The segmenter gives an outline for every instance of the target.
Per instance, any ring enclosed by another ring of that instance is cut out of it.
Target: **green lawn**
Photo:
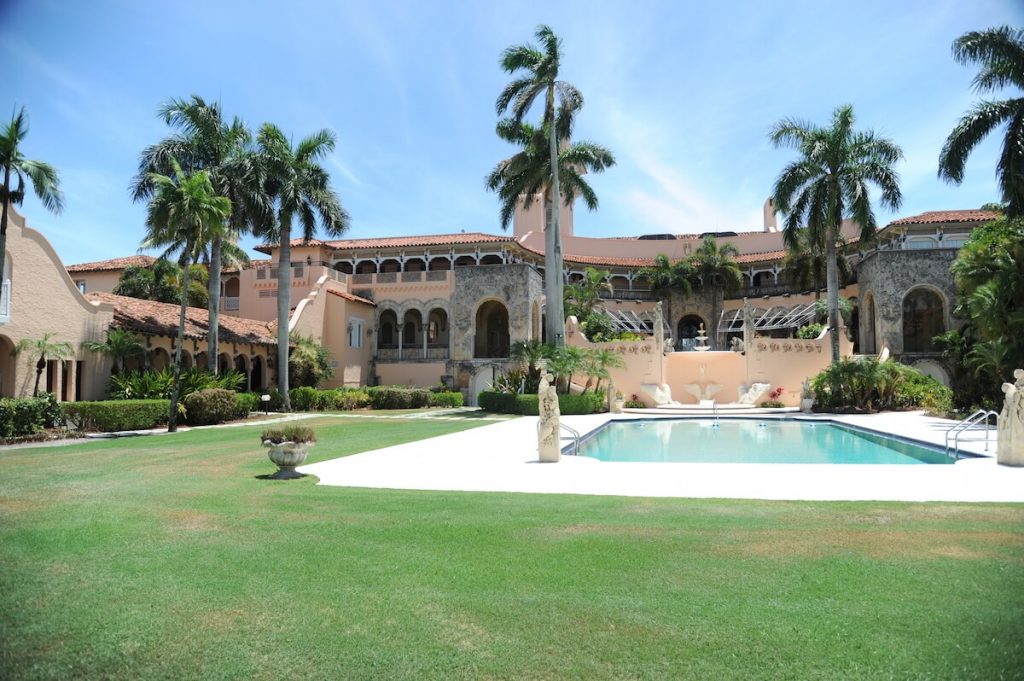
[[[312,479],[281,483],[256,478],[274,469],[257,442],[258,425],[50,448],[0,451],[0,678],[433,678],[972,679],[1024,678],[1024,505],[809,503],[634,499],[543,495],[410,492],[316,487]],[[312,452],[316,460],[482,425],[488,422],[322,418],[304,422],[317,426],[322,440]]]

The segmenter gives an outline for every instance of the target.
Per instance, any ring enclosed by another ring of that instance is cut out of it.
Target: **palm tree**
[[[1024,97],[995,101],[983,100],[962,117],[947,139],[940,153],[938,176],[956,184],[962,183],[966,160],[975,147],[994,129],[1005,124],[1006,128],[996,172],[1003,200],[1007,205],[1007,214],[1012,217],[1024,214]],[[1011,86],[1024,91],[1024,30],[1003,26],[982,31],[968,32],[954,42],[952,48],[954,59],[962,65],[977,64],[981,69],[973,81],[974,91],[981,93],[990,93]]]
[[[188,300],[189,276],[193,258],[203,245],[226,230],[226,222],[232,213],[229,199],[216,194],[207,171],[199,171],[187,176],[178,163],[172,159],[171,164],[175,177],[151,173],[148,180],[155,186],[148,206],[146,224],[149,231],[146,238],[156,243],[184,242],[181,252],[182,275],[179,323],[173,366],[173,383],[169,415],[168,432],[177,430],[177,408],[180,385],[181,353],[184,340],[185,318]]]
[[[691,263],[687,258],[672,262],[666,254],[658,254],[655,258],[654,265],[641,268],[636,274],[647,279],[650,288],[665,304],[667,318],[671,327],[673,320],[671,302],[673,291],[686,295],[691,294],[696,276]],[[661,329],[654,332],[661,333]]]
[[[48,163],[25,158],[20,148],[29,131],[26,111],[23,106],[17,113],[13,114],[11,122],[0,130],[0,167],[3,173],[3,183],[0,189],[0,257],[4,262],[0,262],[0,280],[6,278],[5,266],[6,242],[9,205],[21,205],[26,195],[26,177],[32,184],[34,193],[46,209],[56,214],[62,212],[64,205],[64,199],[56,169]],[[12,181],[17,183],[12,190]]]
[[[41,339],[25,338],[19,341],[14,348],[14,355],[27,351],[31,352],[33,356],[38,355],[36,363],[36,377],[32,396],[37,396],[39,392],[39,386],[42,373],[46,368],[47,358],[64,359],[73,355],[74,351],[70,344],[66,342],[53,340],[56,334],[52,333],[44,333]]]
[[[719,344],[720,309],[722,296],[726,292],[734,290],[742,285],[742,274],[735,259],[738,255],[738,250],[730,242],[719,247],[714,237],[704,237],[700,247],[690,256],[690,266],[701,287],[711,292],[711,305],[710,335],[712,350],[718,350]]]
[[[571,126],[571,113],[579,110],[584,102],[581,93],[568,82],[558,80],[561,55],[561,41],[547,25],[539,25],[534,34],[541,48],[528,44],[510,46],[502,53],[500,64],[505,72],[517,76],[503,89],[496,102],[496,111],[500,115],[511,109],[511,128],[518,128],[534,102],[543,95],[544,105],[542,129],[546,135],[548,161],[547,165],[550,181],[544,185],[549,217],[545,243],[545,291],[548,309],[547,318],[547,337],[558,346],[564,345],[564,315],[563,296],[564,278],[559,225],[559,199],[564,196],[568,206],[572,198],[561,185],[562,174],[565,168],[559,161],[559,147],[561,139],[568,140],[568,131],[559,130],[556,119],[556,109],[568,112],[565,122]],[[543,185],[533,182],[534,194]],[[507,224],[503,210],[503,226]],[[596,207],[596,196],[592,204]]]
[[[584,351],[580,348],[572,346],[555,347],[548,361],[548,370],[558,379],[563,389],[563,393],[567,394],[571,392],[572,376],[584,368]]]
[[[328,173],[318,162],[335,148],[334,134],[325,129],[301,140],[294,148],[279,128],[272,124],[263,124],[257,136],[259,150],[259,172],[263,180],[265,194],[276,208],[276,219],[265,226],[262,236],[279,246],[277,302],[278,368],[278,385],[285,411],[290,410],[288,369],[289,363],[289,320],[291,285],[291,232],[294,218],[299,218],[304,242],[312,239],[315,234],[318,220],[330,236],[339,236],[348,228],[349,216],[342,207],[339,198],[330,186]]]
[[[218,371],[219,313],[222,268],[227,261],[225,254],[230,250],[237,261],[239,249],[230,249],[242,232],[249,231],[257,224],[267,219],[267,207],[263,201],[254,165],[251,133],[240,118],[234,117],[230,122],[226,120],[219,102],[207,102],[196,94],[187,99],[172,99],[160,106],[159,115],[175,132],[172,136],[145,149],[140,158],[138,173],[132,184],[132,194],[135,201],[148,200],[156,187],[150,179],[152,173],[173,174],[172,160],[179,162],[187,173],[206,170],[217,195],[227,198],[231,203],[230,229],[213,237],[210,243],[203,248],[203,261],[209,265],[208,296],[202,307],[208,307],[209,319],[208,348],[208,370],[215,375]],[[184,244],[166,244],[179,252]],[[248,262],[248,257],[242,252],[243,262]]]
[[[793,119],[784,119],[773,126],[769,136],[775,146],[795,148],[802,156],[784,168],[777,179],[773,191],[774,204],[785,215],[784,240],[790,248],[795,242],[799,228],[806,226],[810,231],[812,242],[822,242],[825,248],[827,289],[832,362],[839,361],[839,313],[838,308],[839,270],[837,260],[837,245],[842,220],[848,216],[861,228],[861,241],[871,241],[878,227],[870,200],[870,184],[881,188],[881,204],[894,212],[902,202],[898,175],[892,166],[903,157],[902,150],[889,139],[876,136],[873,131],[859,132],[853,130],[854,116],[852,107],[845,104],[834,111],[831,126],[824,128]]]
[[[596,379],[593,392],[599,392],[602,380],[610,380],[610,368],[625,368],[625,361],[621,355],[607,348],[596,348],[588,351],[584,357],[584,369],[589,377]],[[584,390],[589,386],[589,379]]]
[[[181,298],[182,268],[176,263],[161,257],[148,266],[133,266],[125,268],[113,290],[113,294],[167,303],[177,303]],[[206,307],[208,302],[208,293],[206,285],[208,278],[208,268],[198,264],[192,264],[189,269],[189,283],[187,295],[190,307]],[[181,250],[181,245],[171,250]]]
[[[85,341],[82,345],[88,350],[110,357],[114,362],[114,374],[120,374],[124,373],[124,361],[129,358],[143,356],[147,352],[140,336],[134,333],[119,328],[108,328],[106,341]]]
[[[820,299],[821,284],[826,279],[827,265],[824,243],[812,241],[812,231],[806,228],[798,229],[783,261],[783,269],[788,275],[793,283],[802,290],[813,290],[816,300]],[[840,288],[852,279],[852,270],[848,260],[843,257],[837,257],[839,272]],[[817,230],[814,234],[823,235],[823,230]]]
[[[595,308],[600,304],[602,291],[610,293],[614,290],[609,280],[611,275],[610,271],[587,267],[581,281],[567,285],[565,289],[565,307],[567,316],[576,316],[581,323],[592,314]]]

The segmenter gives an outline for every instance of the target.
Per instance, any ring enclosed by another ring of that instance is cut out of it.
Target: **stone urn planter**
[[[265,431],[261,437],[262,444],[268,449],[268,458],[278,466],[278,470],[268,478],[282,480],[301,478],[304,475],[296,471],[296,467],[304,463],[307,457],[309,448],[314,445],[316,440],[314,432],[310,428],[302,426],[292,426],[281,430],[273,429]]]
[[[813,409],[814,399],[812,398],[806,397],[801,399],[801,411],[804,413],[811,413]]]

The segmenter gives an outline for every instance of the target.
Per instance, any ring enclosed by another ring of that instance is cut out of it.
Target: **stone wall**
[[[533,268],[525,264],[505,264],[499,265],[459,268],[454,269],[454,290],[451,300],[451,358],[456,361],[474,359],[477,310],[487,301],[497,301],[503,304],[508,311],[510,344],[530,340],[532,336],[534,303],[542,299],[542,278]]]
[[[878,352],[886,345],[892,354],[898,357],[903,354],[903,301],[908,292],[917,287],[926,287],[936,292],[943,301],[945,329],[959,328],[963,322],[953,317],[952,310],[956,303],[956,289],[949,269],[958,254],[955,249],[877,251],[867,256],[858,266],[859,297],[858,302],[860,317],[859,327],[861,352]],[[873,303],[874,313],[873,326],[869,314],[869,300]],[[872,343],[872,329],[877,342]]]

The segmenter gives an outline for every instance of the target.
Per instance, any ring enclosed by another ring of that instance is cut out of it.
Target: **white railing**
[[[239,311],[239,297],[230,297],[222,296],[220,300],[221,300],[221,309],[228,311]]]
[[[4,280],[0,289],[0,322],[5,322],[10,320],[10,302],[11,284],[10,280]]]

